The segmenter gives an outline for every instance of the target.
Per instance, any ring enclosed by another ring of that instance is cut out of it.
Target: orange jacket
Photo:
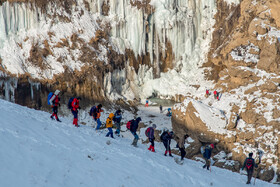
[[[102,112],[104,111],[101,109],[97,109],[97,115],[96,119],[99,119],[101,115],[101,111]]]
[[[106,128],[112,128],[113,126],[113,120],[114,114],[112,113],[110,113],[109,116],[106,121]]]

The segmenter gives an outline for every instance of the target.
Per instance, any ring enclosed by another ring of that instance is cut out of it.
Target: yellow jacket
[[[112,128],[113,126],[113,120],[114,114],[112,113],[110,113],[109,116],[106,121],[106,128]]]

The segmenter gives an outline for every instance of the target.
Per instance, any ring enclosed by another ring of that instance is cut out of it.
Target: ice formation
[[[88,42],[99,26],[95,23],[98,18],[104,23],[108,22],[111,26],[110,35],[110,41],[115,50],[124,55],[126,49],[132,49],[136,57],[149,53],[152,67],[141,64],[137,73],[131,68],[126,67],[126,70],[120,70],[106,75],[106,89],[110,91],[108,96],[114,100],[116,93],[123,95],[127,98],[145,98],[155,95],[167,97],[172,97],[177,94],[181,94],[195,91],[190,85],[199,83],[203,78],[203,72],[198,67],[205,61],[211,39],[212,28],[215,22],[214,17],[217,8],[215,0],[204,1],[196,0],[181,0],[177,1],[163,0],[151,0],[150,5],[155,9],[151,12],[145,12],[145,9],[132,6],[130,0],[112,0],[106,1],[109,5],[108,15],[102,15],[102,6],[105,0],[87,0],[90,12],[87,11],[83,1],[79,0],[76,9],[72,8],[72,13],[70,16],[57,7],[55,12],[54,7],[48,7],[47,12],[43,14],[39,8],[31,8],[31,4],[17,3],[11,4],[7,2],[3,3],[0,9],[0,55],[2,59],[2,65],[8,71],[14,74],[19,74],[30,73],[32,77],[42,79],[46,78],[50,79],[56,74],[63,73],[64,69],[63,66],[67,66],[71,69],[80,69],[84,64],[79,61],[80,51],[70,51],[66,48],[61,48],[53,49],[54,54],[48,56],[45,60],[50,69],[42,71],[28,62],[27,58],[32,45],[37,42],[42,46],[44,40],[48,40],[51,45],[63,38],[69,38],[73,34],[79,32],[79,28],[84,31],[79,36]],[[173,65],[174,69],[164,73],[160,72],[160,52],[164,57],[167,42],[171,43],[174,56]],[[54,19],[54,20],[45,15],[54,15],[54,13],[68,17],[72,21],[69,23],[61,23]],[[98,58],[102,60],[106,63],[105,48]],[[61,55],[65,60],[62,64],[57,60]],[[55,33],[51,38],[47,37],[49,33]],[[113,81],[115,78],[128,81]],[[84,16],[77,12],[84,11]]]

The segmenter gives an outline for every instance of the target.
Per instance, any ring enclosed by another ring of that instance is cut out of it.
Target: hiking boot
[[[206,165],[204,165],[203,168],[206,168]]]
[[[58,122],[63,122],[59,119],[57,119]]]
[[[248,180],[246,184],[250,184],[250,182]]]
[[[167,156],[167,154],[164,154],[164,156]]]
[[[54,117],[52,116],[49,117],[53,120],[54,120]]]
[[[173,155],[171,154],[168,155],[171,157],[173,157]]]

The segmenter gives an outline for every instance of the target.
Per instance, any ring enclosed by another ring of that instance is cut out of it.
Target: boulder
[[[266,83],[261,85],[259,88],[261,91],[267,93],[267,92],[271,93],[275,93],[277,90],[277,85],[274,83],[270,81],[266,82]]]
[[[191,145],[187,147],[186,150],[186,156],[187,158],[191,158],[195,155],[200,154],[200,149],[202,145],[200,141],[196,138],[192,138],[192,141],[187,141],[188,145],[189,144]]]
[[[270,182],[274,177],[275,173],[273,169],[264,169],[266,170],[262,170],[261,173],[260,171],[257,177],[261,179],[262,180]]]

